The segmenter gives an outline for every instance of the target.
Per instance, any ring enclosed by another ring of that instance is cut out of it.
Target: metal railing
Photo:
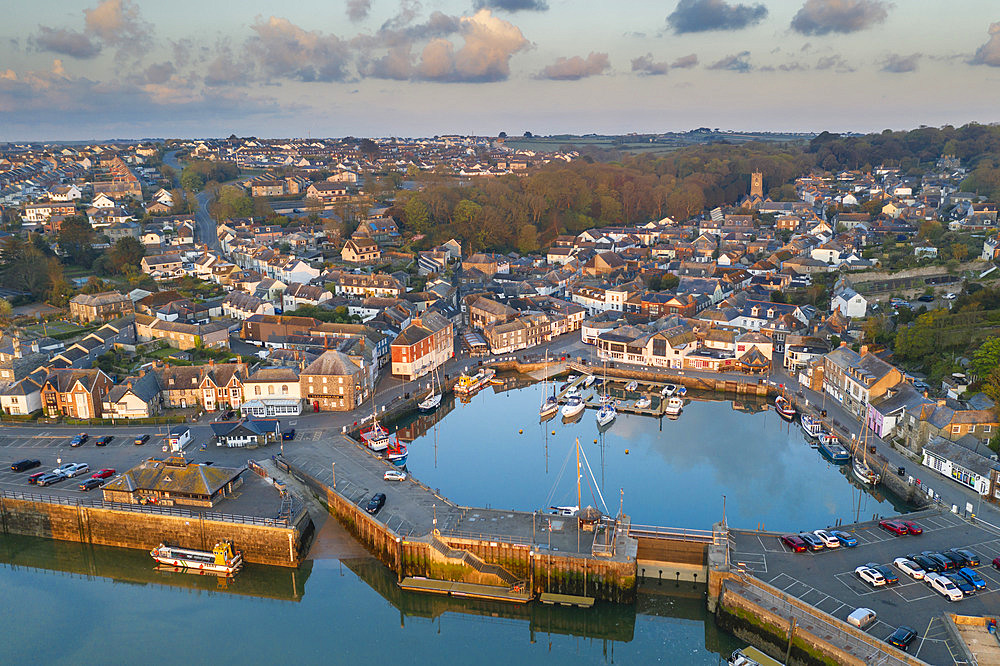
[[[82,500],[63,496],[0,490],[0,498],[87,508],[93,508],[172,516],[203,520],[255,525],[288,527],[294,522],[289,518],[270,518],[259,516],[250,516],[217,512],[200,512],[172,507],[111,502],[100,500]],[[290,515],[296,515],[299,510],[293,509]]]
[[[531,547],[532,541],[517,537],[507,536],[495,534],[477,533],[453,530],[439,530],[441,536],[462,539],[473,539],[479,541],[505,543],[513,545],[526,546]]]
[[[680,540],[717,545],[720,545],[720,533],[709,530],[700,530],[641,525],[631,525],[628,529],[628,535],[634,538],[639,537]]]

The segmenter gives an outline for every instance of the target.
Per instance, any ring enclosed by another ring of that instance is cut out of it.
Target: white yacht
[[[640,409],[648,409],[651,405],[651,400],[649,396],[644,395],[638,399],[635,404],[635,408]]]
[[[616,419],[617,413],[613,404],[609,403],[604,403],[596,413],[596,421],[599,426],[604,426],[609,424]]]
[[[633,380],[626,384],[625,389],[628,391],[636,391],[638,388],[638,382],[635,380]]]
[[[570,418],[574,417],[582,412],[585,408],[585,404],[579,396],[571,397],[561,410],[563,417]]]
[[[666,384],[661,391],[661,396],[665,397],[669,397],[674,395],[677,391],[677,386],[672,384]]]
[[[669,400],[665,409],[666,414],[673,416],[679,415],[683,408],[684,402],[679,396],[672,396]]]

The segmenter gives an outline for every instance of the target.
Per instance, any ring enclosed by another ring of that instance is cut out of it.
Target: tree
[[[140,265],[142,259],[145,255],[145,248],[138,240],[129,236],[118,239],[115,244],[108,253],[111,270],[116,273],[121,274],[127,273],[130,267],[134,269]]]
[[[203,175],[185,166],[180,179],[181,188],[195,192],[199,192],[205,187],[206,181]]]
[[[975,374],[981,378],[987,378],[1000,364],[1000,337],[992,336],[986,339],[975,352],[971,363],[971,367]]]
[[[528,254],[538,251],[539,245],[537,235],[537,228],[533,225],[528,224],[521,227],[518,233],[518,249],[521,254]]]
[[[75,215],[63,219],[58,236],[58,243],[60,248],[66,256],[69,263],[86,268],[90,268],[97,253],[93,248],[95,240],[95,233],[86,217],[79,215]]]
[[[961,262],[967,258],[969,253],[968,246],[962,243],[956,242],[951,245],[951,252],[952,256],[956,261]]]
[[[12,314],[13,310],[11,303],[5,299],[0,298],[0,317],[7,318]]]
[[[771,293],[770,301],[776,303],[786,303],[786,297],[780,290],[776,290]]]
[[[406,225],[409,230],[418,233],[424,233],[429,229],[430,213],[428,207],[419,196],[414,196],[409,199],[405,205],[404,209]]]

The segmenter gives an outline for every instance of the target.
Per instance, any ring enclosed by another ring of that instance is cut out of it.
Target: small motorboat
[[[780,416],[790,421],[794,419],[797,413],[797,411],[793,405],[783,396],[777,396],[774,401],[775,409]]]
[[[582,392],[580,388],[574,386],[567,390],[564,396],[567,400],[575,397],[580,398],[582,397]]]
[[[682,397],[686,395],[688,391],[686,387],[682,385],[679,385],[676,392],[676,395]]]
[[[578,375],[574,374],[570,374],[567,378],[567,382],[571,383],[577,380],[578,379]]]
[[[648,409],[651,405],[651,400],[649,396],[644,395],[638,399],[634,405],[636,409]]]
[[[626,384],[625,389],[627,391],[636,391],[638,388],[638,382],[635,380],[633,380]]]
[[[226,574],[234,574],[243,565],[242,552],[233,550],[231,541],[222,541],[217,543],[211,552],[169,546],[162,543],[150,551],[150,555],[161,565]]]
[[[677,391],[677,386],[673,384],[666,384],[661,391],[661,396],[665,397],[669,397],[674,395]]]
[[[585,408],[585,404],[580,396],[575,396],[570,398],[568,402],[562,407],[561,414],[566,418],[571,418],[580,414]]]
[[[683,408],[684,404],[683,400],[678,396],[675,395],[670,398],[665,409],[666,414],[672,416],[676,416],[680,414]]]
[[[805,414],[803,414],[800,419],[802,428],[806,435],[815,439],[821,435],[823,431],[823,425],[820,420],[812,416]]]
[[[615,407],[610,403],[604,403],[596,413],[596,421],[599,426],[604,426],[609,424],[615,420],[617,415]]]
[[[586,379],[584,380],[583,384],[584,388],[588,388],[595,382],[596,378],[594,375],[588,375]]]
[[[839,441],[836,437],[827,433],[823,433],[819,439],[818,449],[822,455],[835,464],[845,464],[851,461],[851,456],[849,452]]]

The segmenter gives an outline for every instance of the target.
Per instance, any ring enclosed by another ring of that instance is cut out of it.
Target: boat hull
[[[855,460],[852,470],[854,476],[857,480],[866,485],[874,485],[878,482],[879,478],[878,474],[873,471],[863,462]]]
[[[851,461],[851,456],[847,449],[840,444],[824,442],[819,442],[818,448],[821,454],[831,462],[837,464],[845,464]]]
[[[563,417],[568,418],[572,418],[579,415],[584,411],[585,407],[586,406],[582,403],[575,405],[567,405],[562,408],[561,413]]]

